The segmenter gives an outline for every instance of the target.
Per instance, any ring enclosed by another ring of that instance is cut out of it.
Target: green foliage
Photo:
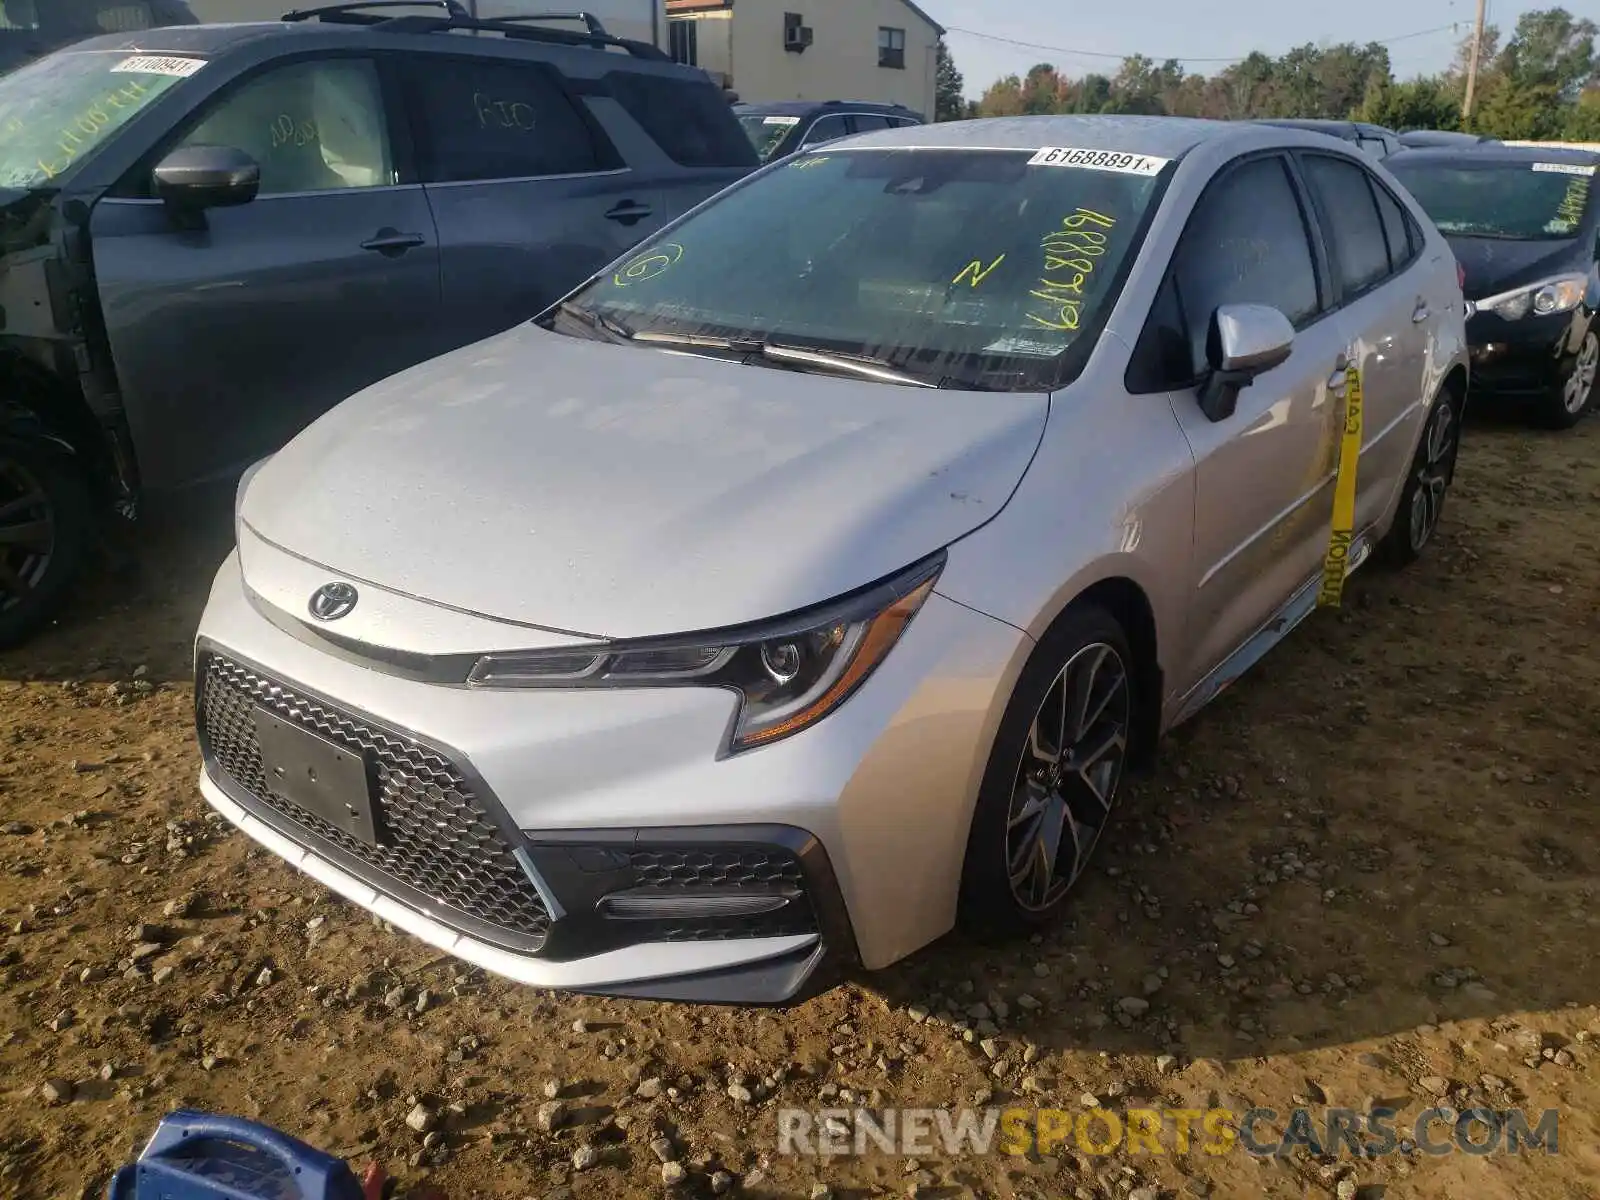
[[[1138,113],[1233,119],[1273,117],[1360,119],[1393,128],[1460,129],[1471,39],[1465,41],[1452,67],[1437,76],[1395,80],[1387,48],[1377,43],[1300,46],[1277,58],[1257,52],[1210,77],[1186,73],[1176,60],[1158,65],[1144,55],[1126,58],[1115,76],[1068,77],[1046,62],[1033,67],[1025,77],[1009,76],[994,83],[976,105],[972,115],[990,116],[1057,113]],[[1487,26],[1481,48],[1470,129],[1495,136],[1516,139],[1600,140],[1600,26],[1559,7],[1526,12],[1502,46],[1500,30]]]
[[[936,100],[934,120],[939,121],[960,120],[968,114],[968,103],[964,98],[964,79],[942,37],[937,44],[936,65]]]

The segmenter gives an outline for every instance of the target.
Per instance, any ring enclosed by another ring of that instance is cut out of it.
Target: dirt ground
[[[195,789],[188,646],[212,571],[230,541],[227,500],[154,523],[140,582],[103,581],[56,629],[0,666],[0,1196],[101,1196],[111,1169],[135,1155],[162,1112],[184,1104],[264,1119],[354,1161],[382,1160],[410,1187],[423,1180],[463,1197],[661,1196],[664,1156],[687,1172],[681,1194],[1057,1197],[1364,1196],[1535,1200],[1600,1195],[1600,908],[1600,420],[1562,436],[1480,421],[1470,430],[1444,530],[1424,562],[1400,575],[1363,571],[1341,613],[1321,613],[1168,746],[1159,767],[1128,791],[1113,839],[1078,895],[1074,923],[1030,944],[998,949],[950,940],[784,1013],[558,997],[505,984],[388,931],[210,818]],[[778,1108],[974,1104],[1275,1110],[1254,1134],[1270,1144],[1294,1106],[1398,1107],[1401,1133],[1428,1106],[1559,1109],[1559,1153],[1312,1155],[1086,1153],[1074,1140],[1041,1156],[799,1158],[777,1154]]]

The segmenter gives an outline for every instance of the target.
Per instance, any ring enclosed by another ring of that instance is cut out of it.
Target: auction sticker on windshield
[[[135,73],[185,77],[191,76],[205,65],[204,59],[176,56],[136,55],[125,59],[109,69],[114,73]]]
[[[1559,173],[1580,176],[1593,176],[1596,171],[1595,165],[1586,165],[1558,163],[1534,162],[1531,169],[1536,172]]]
[[[1109,171],[1144,176],[1155,176],[1169,163],[1169,159],[1129,153],[1081,148],[1044,147],[1040,149],[1027,163],[1031,166],[1056,166]]]
[[[799,123],[800,118],[793,116],[768,116],[763,119],[763,125],[770,126],[793,127]]]

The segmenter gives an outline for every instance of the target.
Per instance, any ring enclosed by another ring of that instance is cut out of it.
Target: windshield
[[[46,185],[82,160],[136,114],[172,86],[205,65],[203,58],[129,54],[125,51],[68,51],[44,58],[0,77],[0,187],[26,189]]]
[[[1555,240],[1575,237],[1580,230],[1589,201],[1594,167],[1563,163],[1526,162],[1448,163],[1411,164],[1391,161],[1391,169],[1445,235],[1523,240]]]
[[[1062,359],[1082,339],[1080,365],[1120,286],[1120,267],[1133,256],[1166,160],[1096,151],[871,150],[803,154],[732,190],[681,225],[642,244],[619,268],[581,289],[564,309],[591,317],[588,327],[573,320],[561,328],[594,336],[595,325],[662,343],[672,338],[733,339],[759,351],[766,343],[865,357],[934,383],[990,390],[1040,390],[1057,386],[1068,372]]]
[[[777,116],[743,115],[738,118],[741,126],[762,161],[767,161],[783,140],[800,123],[800,118],[793,116]]]

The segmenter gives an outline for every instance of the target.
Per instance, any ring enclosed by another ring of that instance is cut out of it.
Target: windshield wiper
[[[739,355],[755,355],[772,362],[801,369],[809,367],[892,383],[925,388],[938,388],[943,384],[904,372],[885,359],[817,350],[757,339],[630,329],[625,325],[596,311],[563,302],[558,309],[587,324],[632,343],[693,351],[708,351]]]
[[[759,345],[758,352],[767,360],[799,367],[814,367],[886,382],[926,388],[937,388],[939,384],[922,377],[909,374],[895,367],[885,359],[822,351],[785,345],[768,341]]]
[[[636,333],[626,325],[595,310],[589,309],[563,300],[558,306],[557,311],[573,318],[590,327],[620,340],[631,341],[637,337]]]

